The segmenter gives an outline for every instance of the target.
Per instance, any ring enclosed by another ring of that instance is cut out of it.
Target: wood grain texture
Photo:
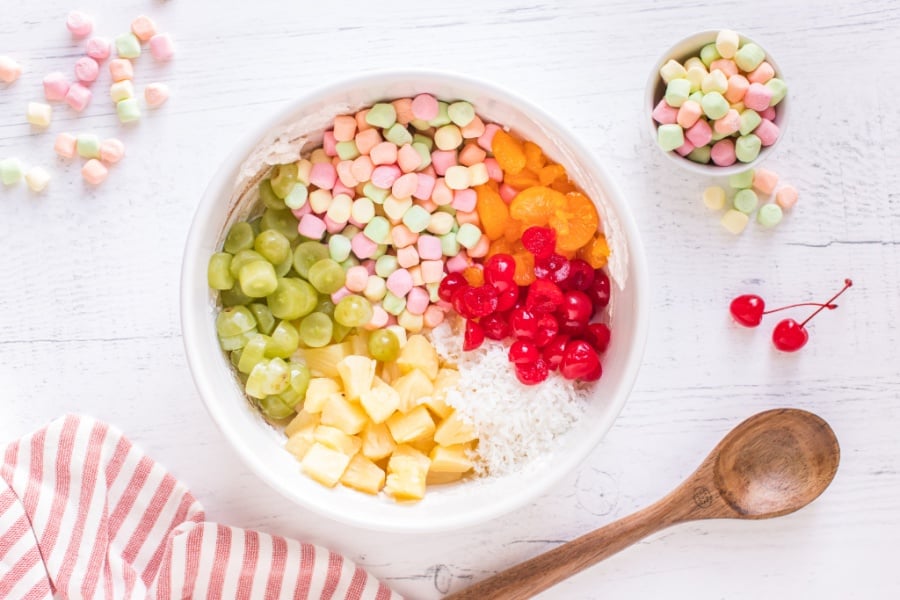
[[[781,519],[761,522],[706,522],[669,529],[545,592],[543,598],[652,598],[663,588],[670,598],[890,598],[900,596],[891,544],[900,534],[896,504],[900,488],[900,377],[895,349],[900,345],[900,168],[897,58],[900,8],[894,0],[817,2],[541,1],[529,3],[489,0],[411,4],[404,2],[291,3],[275,0],[233,5],[206,0],[84,0],[78,7],[96,15],[98,33],[112,37],[140,13],[150,14],[177,39],[178,55],[168,66],[143,56],[136,66],[136,85],[165,80],[174,93],[168,104],[128,128],[118,124],[107,96],[108,73],[94,86],[95,100],[82,116],[57,106],[50,131],[34,134],[23,118],[26,102],[41,98],[40,79],[51,70],[69,71],[80,52],[63,26],[71,2],[0,2],[0,54],[14,55],[27,69],[20,82],[0,88],[0,154],[51,168],[55,180],[38,198],[23,187],[0,189],[0,441],[24,434],[67,411],[87,413],[116,424],[191,487],[216,520],[318,542],[345,553],[412,598],[436,599],[642,507],[685,477],[718,439],[736,423],[759,410],[789,405],[820,413],[835,429],[843,451],[841,468],[832,486],[813,506]],[[591,457],[552,492],[520,510],[480,527],[428,537],[362,532],[320,518],[283,500],[245,469],[211,422],[191,382],[180,340],[178,282],[183,244],[197,201],[218,165],[255,123],[304,90],[372,69],[395,67],[442,68],[486,79],[520,94],[562,120],[606,166],[631,202],[649,259],[653,309],[650,337],[639,381],[621,417]],[[700,191],[713,181],[680,172],[652,146],[642,119],[643,91],[651,66],[665,48],[694,31],[724,26],[740,29],[764,44],[787,73],[793,108],[790,125],[769,166],[802,192],[796,211],[774,232],[752,227],[738,239],[727,234],[699,203]],[[846,276],[856,283],[840,305],[811,324],[809,345],[793,356],[772,351],[768,326],[748,331],[729,323],[727,303],[739,293],[757,293],[773,304],[827,298]],[[80,162],[59,162],[51,148],[60,131],[91,131],[125,140],[128,154],[99,189],[88,188],[79,177]]]

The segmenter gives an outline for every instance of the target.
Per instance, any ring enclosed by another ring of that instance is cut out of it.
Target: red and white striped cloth
[[[267,534],[205,522],[203,508],[182,483],[134,446],[115,428],[84,416],[67,416],[6,447],[0,471],[0,599],[170,599],[175,598],[236,599],[316,598],[393,600],[401,598],[350,560],[317,546]]]

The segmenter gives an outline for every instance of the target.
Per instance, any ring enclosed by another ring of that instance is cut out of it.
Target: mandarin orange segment
[[[502,170],[506,173],[518,174],[526,165],[526,157],[521,143],[506,132],[502,130],[498,130],[494,135],[491,146],[492,152]]]
[[[594,236],[590,242],[578,250],[578,257],[590,264],[592,268],[597,269],[606,266],[610,252],[607,241],[604,235],[599,233]]]
[[[484,283],[484,274],[481,268],[475,266],[471,266],[464,269],[462,273],[463,276],[469,285],[475,287],[481,287]]]
[[[512,255],[516,265],[514,276],[514,281],[517,285],[524,286],[529,285],[535,281],[536,277],[534,273],[534,257],[526,251]]]
[[[597,232],[599,225],[599,217],[596,207],[590,199],[578,192],[572,192],[564,196],[566,203],[563,207],[554,211],[548,218],[548,224],[557,232],[557,247],[563,250],[577,250],[589,242]]]
[[[540,183],[539,185],[548,186],[560,179],[566,178],[567,174],[565,169],[562,165],[556,164],[548,164],[542,168],[537,172]]]
[[[504,239],[510,243],[515,242],[520,239],[525,228],[523,223],[514,219],[510,219],[507,223],[504,233]]]
[[[513,250],[513,243],[502,237],[501,238],[492,242],[489,249],[486,259],[496,254],[512,254]]]
[[[530,187],[541,185],[538,175],[527,167],[516,174],[508,173],[504,173],[504,183],[514,188],[521,190]]]
[[[521,221],[527,225],[538,225],[543,226],[547,225],[549,217],[567,206],[567,200],[565,195],[548,187],[540,186],[534,186],[519,192],[510,204],[510,214],[512,218]]]
[[[561,193],[566,194],[577,191],[577,187],[573,183],[567,179],[558,178],[552,183],[551,183],[549,187]]]
[[[495,240],[503,236],[510,218],[508,206],[502,199],[497,191],[486,185],[480,185],[475,187],[477,198],[476,208],[482,229],[490,240]]]
[[[543,153],[541,147],[530,141],[525,141],[523,145],[523,149],[526,159],[526,168],[535,173],[538,173],[541,168],[545,165],[547,160]]]

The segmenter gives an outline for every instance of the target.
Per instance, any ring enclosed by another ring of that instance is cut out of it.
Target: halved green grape
[[[210,288],[218,290],[226,290],[233,287],[235,280],[229,269],[232,261],[232,255],[225,252],[219,252],[212,255],[208,264],[207,274],[208,284]]]
[[[400,343],[395,333],[387,329],[380,329],[371,333],[368,340],[368,348],[370,356],[378,361],[389,362],[396,360],[400,352]]]
[[[367,324],[371,319],[373,315],[373,309],[371,303],[364,297],[357,295],[348,295],[339,301],[335,309],[334,318],[336,322],[348,327],[358,327]]]
[[[258,331],[266,335],[271,335],[271,332],[274,330],[276,323],[271,311],[267,305],[260,303],[252,303],[247,307],[254,317],[255,317]]]
[[[307,282],[299,278],[287,277],[278,279],[278,284],[276,289],[268,295],[267,300],[268,307],[277,319],[294,320],[307,315],[314,310],[317,302],[318,296],[314,288]]]
[[[302,401],[305,397],[311,378],[311,373],[306,364],[290,362],[291,380],[291,387],[299,396]]]
[[[225,307],[244,305],[251,303],[253,299],[243,293],[238,282],[229,290],[225,290],[221,291],[219,296],[222,304]]]
[[[258,187],[260,201],[268,208],[272,208],[278,210],[284,210],[286,207],[282,199],[278,197],[274,191],[269,179],[263,179],[260,183]]]
[[[238,306],[224,309],[216,316],[216,330],[219,337],[233,337],[254,329],[257,325],[257,321],[252,311],[248,308],[244,306]]]
[[[253,261],[243,266],[240,271],[238,277],[242,291],[249,296],[256,298],[260,298],[268,295],[274,292],[278,286],[278,278],[272,265],[266,261]]]
[[[333,323],[331,318],[327,315],[323,313],[314,312],[304,317],[300,324],[299,331],[300,338],[303,343],[308,346],[314,348],[325,346],[331,342],[333,330]]]
[[[264,415],[273,420],[279,421],[288,418],[295,412],[293,408],[287,405],[281,395],[271,395],[258,400],[257,404]]]
[[[271,335],[271,339],[267,347],[266,354],[270,357],[288,358],[299,348],[300,338],[298,331],[289,321],[282,320],[275,328]]]
[[[246,383],[245,390],[249,396],[259,399],[272,395],[280,394],[290,386],[290,371],[287,363],[278,357],[273,359],[260,361],[254,366],[249,375]]]
[[[276,274],[280,277],[286,277],[291,271],[293,267],[293,260],[292,255],[289,251],[287,258],[281,263],[275,266]]]
[[[321,312],[326,314],[329,316],[333,316],[335,305],[331,300],[330,295],[320,294],[318,300],[315,310],[315,312]]]
[[[258,332],[255,328],[247,332],[227,337],[219,336],[219,340],[221,348],[226,351],[230,351],[241,350],[251,337]]]
[[[270,181],[272,189],[276,195],[281,199],[285,199],[297,182],[298,172],[298,167],[296,163],[278,165],[273,169]]]
[[[250,338],[244,346],[241,355],[238,365],[238,370],[243,373],[249,374],[258,363],[266,359],[265,353],[270,337],[262,334],[256,334]]]
[[[269,207],[263,214],[260,221],[260,225],[261,231],[274,230],[281,232],[289,241],[293,242],[300,237],[297,229],[299,222],[289,209],[276,210]]]
[[[293,411],[297,409],[293,408],[300,403],[304,399],[289,385],[286,390],[276,396],[286,407],[291,407]]]
[[[299,244],[294,251],[293,256],[293,266],[295,271],[303,278],[308,279],[309,270],[312,265],[321,260],[329,257],[329,251],[327,246],[321,243],[313,241],[308,241]]]
[[[333,343],[338,343],[343,342],[350,332],[356,328],[345,326],[335,321],[333,325],[333,330],[332,339]]]
[[[284,262],[286,258],[291,257],[291,249],[290,242],[285,236],[275,229],[269,229],[260,233],[255,239],[254,244],[254,250],[275,266]]]
[[[224,251],[233,254],[246,249],[252,248],[255,235],[254,234],[251,226],[245,222],[239,222],[232,225],[226,237],[223,246]]]
[[[252,249],[246,249],[240,251],[233,256],[229,269],[230,274],[236,279],[239,277],[240,269],[247,264],[254,261],[265,261],[264,257]]]
[[[344,269],[335,261],[329,258],[325,258],[314,263],[309,269],[307,279],[320,293],[327,294],[331,294],[339,290],[345,284],[346,276]]]

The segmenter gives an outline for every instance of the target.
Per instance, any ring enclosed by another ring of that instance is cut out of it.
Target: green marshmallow
[[[688,159],[698,163],[705,164],[709,164],[711,157],[711,150],[709,145],[705,146],[697,147],[687,155]]]
[[[755,130],[762,120],[760,115],[755,110],[749,109],[745,109],[740,116],[740,120],[739,131],[741,135],[746,135]]]
[[[431,151],[428,146],[423,143],[418,142],[414,142],[411,146],[419,154],[421,162],[417,170],[421,170],[427,168],[431,163]]]
[[[459,101],[453,103],[448,106],[448,116],[453,123],[462,128],[471,123],[475,117],[475,111],[473,106],[469,102],[463,101]]]
[[[360,154],[356,144],[354,140],[336,142],[335,149],[340,160],[352,160],[358,157]]]
[[[351,243],[350,239],[340,234],[335,234],[330,237],[328,241],[328,245],[330,257],[335,261],[341,263],[349,258],[351,251]]]
[[[342,231],[341,234],[348,238],[352,240],[355,235],[361,232],[361,229],[351,224],[347,224]]]
[[[390,190],[383,189],[376,186],[370,182],[369,182],[364,185],[363,194],[375,204],[383,204],[384,201],[390,193]]]
[[[781,207],[777,204],[773,203],[769,203],[761,207],[758,212],[757,219],[760,224],[765,227],[772,227],[780,223],[783,217],[783,212]]]
[[[691,93],[691,84],[689,80],[685,79],[672,79],[667,85],[665,96],[665,100],[668,105],[674,108],[678,108],[687,100]]]
[[[365,119],[368,124],[374,127],[378,127],[384,129],[390,128],[396,121],[396,111],[394,106],[389,103],[375,103],[369,110],[366,115]]]
[[[724,117],[730,108],[730,105],[721,93],[713,91],[704,95],[701,104],[704,114],[709,118],[715,120]]]
[[[766,56],[765,52],[761,47],[754,43],[747,43],[738,50],[734,57],[734,61],[739,68],[745,72],[749,72],[754,70],[762,63]]]
[[[133,122],[139,119],[141,115],[138,100],[134,98],[131,98],[119,101],[116,105],[116,109],[119,120],[123,123]]]
[[[698,90],[693,92],[692,92],[688,99],[689,100],[693,101],[699,104],[701,103],[704,95],[702,91]]]
[[[416,204],[409,208],[404,214],[402,218],[403,224],[416,234],[426,230],[430,222],[430,213],[420,205]]]
[[[8,186],[19,182],[23,176],[23,167],[21,161],[13,156],[2,160],[0,160],[0,180],[3,184]]]
[[[657,133],[657,141],[659,146],[665,151],[670,151],[680,147],[684,144],[684,137],[683,130],[678,124],[666,124],[659,126]]]
[[[724,139],[732,135],[728,133],[722,133],[717,131],[713,128],[711,135],[711,141],[714,142]]]
[[[378,258],[375,265],[375,274],[385,279],[399,268],[398,262],[396,256],[392,255],[385,255]]]
[[[364,235],[377,244],[387,244],[390,240],[390,223],[384,216],[375,216],[366,226],[363,231]]]
[[[750,189],[740,189],[735,195],[733,201],[734,208],[741,212],[748,214],[752,213],[756,208],[758,204],[758,197],[754,191]]]
[[[388,247],[387,243],[383,244],[379,244],[376,249],[371,258],[376,260],[382,257],[386,254]]]
[[[721,58],[721,56],[716,48],[715,43],[711,43],[702,47],[700,54],[700,60],[704,63],[708,68],[712,62]]]
[[[412,144],[424,144],[429,152],[433,150],[433,140],[431,137],[421,134],[417,133],[413,135]]]
[[[395,123],[383,133],[386,140],[393,143],[399,147],[412,142],[413,138],[406,127],[398,123]]]
[[[94,134],[79,134],[76,138],[76,148],[80,157],[85,158],[99,158],[100,154],[100,141],[98,136]]]
[[[754,174],[754,170],[751,169],[744,172],[729,176],[729,185],[735,189],[748,189],[752,187],[753,178]]]
[[[291,209],[298,209],[305,205],[308,199],[309,190],[307,186],[299,183],[296,183],[286,197],[284,199],[284,204]]]
[[[430,128],[429,122],[419,119],[412,119],[409,124],[418,131],[424,131]]]
[[[465,223],[460,226],[459,230],[456,234],[456,239],[460,245],[467,249],[472,249],[477,245],[481,238],[482,232],[478,227],[471,223]]]
[[[772,97],[770,101],[770,106],[774,106],[783,100],[787,92],[787,86],[783,80],[777,78],[773,78],[764,84],[772,93]]]
[[[436,303],[440,301],[439,290],[440,282],[433,282],[431,283],[426,283],[425,285],[426,289],[429,293],[429,298],[432,303]]]
[[[456,256],[460,250],[460,245],[456,238],[457,230],[456,230],[438,237],[440,237],[442,253],[444,256],[451,257]]]
[[[429,127],[439,127],[452,123],[448,111],[450,106],[445,102],[440,101],[439,104],[439,111],[437,116],[429,121],[428,122]]]
[[[345,272],[354,266],[359,266],[360,262],[356,257],[351,255],[345,260],[340,262],[341,266]]]
[[[745,163],[755,160],[759,154],[761,147],[761,141],[759,137],[752,133],[747,135],[741,136],[735,141],[735,154],[738,160]]]
[[[121,34],[115,37],[114,42],[118,56],[122,58],[133,59],[139,57],[141,54],[141,47],[140,40],[131,32]]]
[[[391,314],[397,316],[402,313],[406,306],[406,302],[405,298],[399,297],[388,290],[381,302],[383,310]]]

